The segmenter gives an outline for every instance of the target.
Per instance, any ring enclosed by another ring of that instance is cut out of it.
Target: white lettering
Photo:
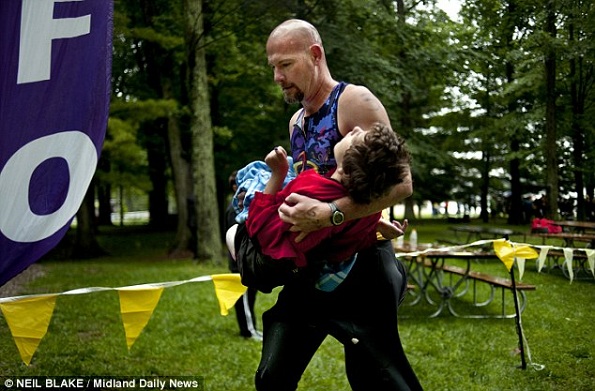
[[[182,388],[198,388],[199,384],[197,380],[188,380],[170,379],[169,386],[169,387],[173,389]]]
[[[46,238],[52,235],[64,226],[76,213],[81,204],[96,168],[98,157],[96,147],[87,135],[79,131],[68,131],[50,135],[34,140],[20,148],[8,161],[0,173],[0,197],[2,204],[0,211],[0,230],[8,239],[18,242],[35,242]],[[62,205],[55,212],[45,215],[38,215],[32,212],[29,203],[29,185],[35,169],[46,160],[52,158],[63,158],[67,163],[70,177],[69,186],[66,197]]]
[[[27,378],[23,379],[21,378],[17,378],[16,383],[16,387],[21,388],[39,388],[42,386],[40,382],[35,378]]]
[[[52,379],[46,379],[45,388],[66,388],[70,389],[72,388],[77,389],[84,388],[84,380],[80,378],[70,379],[56,379],[50,378]]]
[[[89,34],[90,30],[91,14],[75,18],[53,19],[54,3],[59,2],[82,1],[84,0],[23,0],[22,9],[17,84],[36,82],[50,79],[51,69],[51,48],[53,39],[71,38]]]

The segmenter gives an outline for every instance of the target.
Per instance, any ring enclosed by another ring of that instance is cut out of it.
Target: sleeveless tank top
[[[292,155],[296,174],[308,169],[315,169],[320,175],[330,176],[334,171],[336,167],[336,163],[333,150],[335,144],[343,137],[338,129],[337,116],[338,101],[339,97],[346,87],[347,83],[341,81],[333,90],[328,98],[320,109],[313,115],[305,117],[303,108],[300,113],[293,127],[290,139]]]

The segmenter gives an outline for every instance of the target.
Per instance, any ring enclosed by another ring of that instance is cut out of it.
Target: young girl
[[[338,167],[329,177],[325,177],[312,170],[302,172],[284,186],[289,168],[286,150],[278,146],[265,157],[265,162],[272,172],[262,192],[256,191],[250,204],[245,226],[234,226],[228,231],[227,243],[231,253],[235,254],[242,241],[250,238],[264,256],[259,265],[242,265],[243,259],[237,259],[245,284],[255,284],[258,276],[245,276],[242,269],[249,273],[257,273],[260,268],[265,269],[270,262],[283,261],[277,265],[273,265],[263,278],[276,278],[264,291],[270,291],[271,285],[278,286],[308,265],[308,259],[322,259],[332,264],[349,260],[359,251],[375,244],[378,232],[386,239],[392,239],[402,234],[406,227],[406,222],[402,225],[396,221],[392,223],[382,219],[380,213],[345,222],[336,214],[331,227],[321,228],[296,244],[297,233],[290,231],[290,224],[283,222],[278,215],[278,208],[289,194],[297,193],[328,202],[330,210],[336,210],[333,200],[349,195],[356,203],[367,204],[373,199],[383,196],[395,185],[402,182],[410,171],[410,156],[402,140],[392,130],[381,124],[376,124],[367,132],[357,127],[334,146],[334,154]]]

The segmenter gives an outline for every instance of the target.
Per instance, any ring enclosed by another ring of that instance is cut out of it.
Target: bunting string
[[[0,309],[7,323],[23,362],[28,366],[39,344],[46,334],[51,320],[58,296],[78,295],[104,291],[118,291],[122,320],[126,336],[127,347],[130,349],[149,321],[164,289],[188,283],[212,281],[222,317],[228,315],[230,309],[248,288],[241,284],[240,274],[234,273],[200,276],[186,280],[144,284],[120,287],[94,287],[80,288],[59,293],[26,295],[0,298]],[[541,271],[550,250],[558,250],[562,252],[570,281],[574,278],[573,260],[575,251],[583,251],[586,255],[589,269],[595,277],[595,249],[579,249],[559,247],[547,245],[536,245],[512,242],[505,239],[485,239],[466,244],[441,247],[433,247],[418,251],[397,253],[396,256],[415,256],[437,251],[442,252],[457,252],[468,248],[492,245],[497,255],[509,270],[515,263],[518,267],[521,280],[525,267],[525,259],[536,259],[537,270]]]
[[[484,247],[492,244],[497,254],[509,271],[513,264],[516,263],[520,274],[519,278],[522,279],[525,267],[525,259],[536,259],[537,269],[539,273],[543,268],[548,255],[551,250],[558,250],[562,252],[564,256],[564,263],[562,267],[566,266],[570,283],[574,278],[574,259],[576,251],[581,251],[586,254],[588,267],[595,278],[595,249],[583,248],[575,248],[561,247],[549,245],[539,245],[513,242],[503,238],[501,239],[490,239],[480,240],[467,244],[439,247],[430,247],[422,250],[409,252],[400,252],[396,253],[396,257],[405,256],[416,256],[434,252],[457,252],[472,247]]]
[[[120,287],[95,287],[81,288],[53,294],[38,294],[0,298],[0,309],[7,323],[23,362],[28,366],[37,348],[47,332],[53,313],[58,296],[78,295],[104,291],[117,291],[120,299],[120,308],[126,337],[127,347],[130,349],[150,319],[164,289],[188,283],[213,281],[216,296],[219,303],[221,316],[228,316],[229,310],[246,291],[246,287],[242,285],[240,275],[235,273],[201,276],[186,280],[144,284]]]

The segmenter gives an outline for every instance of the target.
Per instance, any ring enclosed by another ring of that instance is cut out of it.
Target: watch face
[[[339,211],[335,211],[332,216],[332,223],[335,225],[340,225],[344,220],[344,215],[343,213]]]

